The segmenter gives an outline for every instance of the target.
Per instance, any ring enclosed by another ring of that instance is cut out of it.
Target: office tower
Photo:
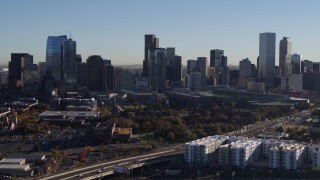
[[[314,72],[320,72],[320,63],[318,62],[313,62],[313,63],[312,67],[314,68],[312,68]]]
[[[224,50],[214,49],[210,51],[210,67],[213,67],[220,66],[221,62],[221,56],[224,56]]]
[[[197,61],[195,60],[188,60],[187,63],[187,74],[190,74],[197,69]]]
[[[290,38],[286,37],[282,37],[284,38],[280,41],[279,48],[279,65],[281,72],[281,76],[286,76],[292,73],[291,60],[291,48],[292,44]]]
[[[257,80],[259,77],[259,55],[257,58],[257,62],[256,71],[257,69],[256,76]]]
[[[157,90],[165,87],[166,75],[166,49],[162,48],[158,48],[153,50],[149,49],[148,52],[148,64],[149,74],[150,88]]]
[[[313,71],[313,62],[308,60],[304,60],[302,61],[301,62],[301,73],[304,73]]]
[[[103,90],[109,91],[113,91],[113,66],[111,64],[111,60],[103,60]]]
[[[167,80],[169,80],[171,82],[176,82],[181,81],[181,73],[182,65],[181,56],[177,56],[175,55],[170,58],[170,59],[167,63],[167,71],[166,69],[167,75]]]
[[[88,57],[87,62],[87,78],[88,90],[91,91],[103,91],[103,66],[104,66],[102,57],[97,55],[93,55],[93,56]]]
[[[112,91],[113,89],[113,67],[111,64],[111,60],[105,60],[101,58],[103,57],[96,55],[92,55],[94,56],[90,56],[87,60],[87,82],[88,90],[93,91]]]
[[[87,86],[87,81],[88,77],[87,74],[88,72],[87,67],[87,63],[77,63],[77,69],[76,67],[77,73],[77,84],[79,87],[83,87]]]
[[[230,72],[228,67],[227,66],[227,58],[228,57],[224,56],[224,50],[216,49],[214,49],[210,51],[210,66],[215,68],[215,79],[216,85],[229,85],[230,76]]]
[[[22,67],[28,64],[33,64],[33,56],[29,54],[25,53],[11,53],[11,61],[9,61],[8,67],[9,69],[8,76],[9,90],[14,90],[12,91],[18,90],[21,86],[21,79]]]
[[[39,80],[41,81],[46,73],[46,63],[44,62],[39,62],[38,64],[38,68]]]
[[[229,78],[230,76],[229,81],[229,85],[232,86],[237,86],[240,78],[239,77],[239,70],[235,70],[236,69],[232,70],[229,70]]]
[[[47,42],[46,53],[46,62],[47,70],[49,75],[53,76],[54,79],[59,80],[61,79],[61,71],[62,53],[62,48],[61,48],[66,40],[67,40],[67,36],[65,35],[61,35],[63,36],[48,36]]]
[[[77,63],[81,63],[82,62],[82,58],[80,54],[76,54],[76,61]]]
[[[38,95],[39,76],[38,69],[38,65],[36,64],[28,64],[28,63],[21,67],[22,72],[21,73],[21,81],[22,93],[25,95],[35,96]]]
[[[148,77],[149,73],[148,75],[149,70],[148,67],[149,69],[148,61],[149,63],[148,56],[148,52],[149,50],[153,50],[157,48],[159,48],[159,38],[156,38],[156,35],[152,34],[148,34],[146,35],[145,36],[145,48],[144,50],[145,52],[143,64],[143,71],[142,76],[144,77]]]
[[[75,85],[76,83],[76,66],[77,62],[76,45],[76,41],[71,40],[73,39],[68,39],[68,40],[64,42],[63,49],[63,74],[65,82],[70,85]]]
[[[300,74],[300,63],[302,59],[302,55],[298,54],[293,54],[291,57],[292,69],[292,73],[295,74]]]
[[[275,70],[275,46],[276,34],[274,33],[269,33],[265,32],[267,33],[260,33],[259,42],[259,75],[258,73],[260,82],[265,82],[267,87],[271,87],[273,83],[273,79]]]
[[[207,76],[208,72],[207,74],[207,67],[208,69],[207,64],[207,58],[205,57],[198,57],[197,60],[197,69],[198,71],[206,76]]]
[[[245,88],[247,88],[247,83],[250,82],[254,82],[255,80],[255,78],[253,76],[253,72],[255,68],[254,66],[248,58],[244,59],[239,62],[239,72],[238,87]],[[253,65],[253,68],[252,66]]]
[[[191,74],[187,74],[186,77],[186,87],[191,88],[199,88],[203,87],[207,85],[206,83],[207,79],[205,75],[197,71],[192,72]]]
[[[247,58],[239,62],[239,77],[245,77],[252,76],[252,71],[251,73],[252,68],[251,65],[251,61]]]

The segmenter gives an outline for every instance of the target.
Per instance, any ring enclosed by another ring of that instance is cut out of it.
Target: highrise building
[[[247,58],[239,62],[239,77],[245,77],[252,76],[252,71],[251,73],[252,68],[251,65],[251,61]]]
[[[87,67],[87,63],[77,63],[77,84],[79,87],[83,87],[87,86],[87,81],[88,77],[87,74],[88,72]]]
[[[187,74],[189,74],[189,75],[194,71],[197,69],[197,61],[195,60],[188,60],[187,63]]]
[[[148,52],[148,63],[150,87],[151,88],[156,90],[161,89],[165,87],[166,75],[166,57],[167,59],[166,52],[167,54],[166,49],[162,48],[152,49],[154,50],[149,49]]]
[[[112,91],[113,89],[113,67],[111,64],[111,60],[104,60],[101,56],[95,55],[91,56],[87,59],[87,82],[88,90],[91,91]]]
[[[181,56],[177,56],[175,55],[171,57],[169,61],[167,61],[167,71],[166,69],[167,76],[167,80],[169,80],[171,82],[177,82],[181,81],[182,65],[182,63]]]
[[[157,48],[159,48],[159,38],[156,38],[156,35],[152,34],[149,34],[145,35],[145,46],[144,50],[145,52],[143,64],[143,71],[142,76],[144,77],[148,77],[149,75],[149,70],[148,67],[149,69],[148,61],[149,63],[148,56],[148,52],[149,50],[153,50]]]
[[[305,73],[313,71],[313,62],[308,60],[303,60],[301,63],[301,73]]]
[[[113,91],[113,66],[111,64],[111,60],[103,60],[103,90],[109,91]]]
[[[25,53],[11,53],[11,62],[10,60],[8,66],[9,70],[8,77],[9,89],[14,91],[20,89],[21,87],[21,79],[22,67],[29,64],[33,64],[33,56],[29,54]]]
[[[59,80],[61,79],[61,72],[62,68],[61,64],[63,57],[62,47],[64,43],[67,39],[67,36],[65,35],[61,35],[63,36],[49,36],[47,40],[46,55],[46,63],[48,74],[50,74],[54,79]]]
[[[252,62],[247,58],[239,62],[239,72],[238,87],[245,88],[247,88],[247,83],[250,82],[254,82],[255,80],[255,78],[253,76],[253,72],[255,67],[254,66],[254,65],[250,63]],[[253,67],[251,66],[253,65]]]
[[[82,58],[80,54],[76,54],[76,61],[77,63],[81,63],[82,62]]]
[[[224,56],[224,50],[214,49],[210,51],[210,67],[213,67],[220,66],[221,62],[221,57]]]
[[[282,37],[284,38],[280,41],[279,48],[279,65],[281,72],[281,76],[286,76],[292,73],[291,60],[291,48],[292,44],[290,38],[286,37]]]
[[[205,75],[206,77],[208,73],[207,72],[208,67],[207,66],[207,58],[205,57],[198,57],[197,60],[197,68],[198,72],[199,72]]]
[[[63,47],[63,74],[65,82],[70,85],[75,85],[76,83],[77,74],[76,67],[77,62],[76,45],[76,41],[71,40],[73,39],[69,39],[65,41]]]
[[[265,82],[268,87],[272,86],[275,69],[275,49],[276,39],[276,35],[275,33],[271,33],[265,32],[267,33],[260,33],[259,42],[259,65],[258,69],[259,69],[258,75],[261,82]]]
[[[227,66],[227,58],[228,57],[224,56],[224,50],[214,49],[210,51],[210,66],[215,68],[215,80],[216,84],[214,85],[229,85],[230,75],[230,71],[228,67]]]
[[[46,73],[46,63],[44,62],[39,62],[38,64],[38,68],[39,80],[42,80],[44,76]]]
[[[302,59],[302,55],[298,54],[292,54],[291,57],[292,69],[292,73],[295,74],[300,74],[300,63]]]
[[[87,62],[87,75],[88,77],[87,82],[89,92],[90,91],[103,91],[103,66],[104,66],[102,57],[97,55],[93,55],[93,56],[88,57]]]

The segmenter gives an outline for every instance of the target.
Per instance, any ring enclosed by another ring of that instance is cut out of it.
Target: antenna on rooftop
[[[71,30],[70,33],[69,38],[72,39],[71,34]]]

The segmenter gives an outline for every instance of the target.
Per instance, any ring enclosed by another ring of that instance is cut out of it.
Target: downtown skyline
[[[144,57],[144,34],[155,34],[160,40],[160,47],[176,47],[176,53],[182,56],[182,64],[186,65],[187,60],[199,57],[210,57],[210,49],[223,49],[228,57],[228,63],[232,65],[238,65],[239,61],[247,57],[255,64],[259,51],[259,33],[266,32],[276,32],[276,57],[275,64],[279,65],[279,43],[283,36],[288,37],[292,40],[292,53],[302,54],[303,59],[318,61],[317,44],[320,38],[317,34],[320,28],[315,22],[320,15],[316,8],[320,3],[316,1],[307,4],[299,1],[272,1],[264,2],[246,1],[245,3],[233,1],[222,2],[212,1],[204,1],[200,4],[190,1],[172,1],[156,2],[148,4],[143,0],[135,2],[123,1],[110,1],[106,2],[100,1],[89,2],[81,1],[68,1],[42,2],[36,0],[28,3],[17,1],[4,2],[0,8],[1,30],[2,36],[0,54],[0,64],[6,64],[10,59],[10,53],[29,53],[34,55],[34,62],[45,61],[45,52],[47,36],[72,35],[72,39],[77,42],[77,53],[81,54],[83,59],[87,59],[91,55],[97,54],[112,60],[115,65],[142,64]],[[264,10],[272,8],[272,14]],[[23,9],[30,9],[27,14]],[[286,7],[286,15],[282,12]],[[72,13],[69,11],[72,6]],[[300,11],[305,13],[296,13]],[[14,13],[10,12],[15,9]]]

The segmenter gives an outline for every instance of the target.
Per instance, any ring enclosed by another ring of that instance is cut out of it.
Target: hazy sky
[[[111,59],[113,64],[142,64],[144,53],[144,34],[156,34],[160,39],[160,47],[176,47],[176,54],[182,56],[184,65],[188,59],[195,59],[200,56],[205,56],[209,58],[210,49],[223,49],[228,57],[228,64],[238,65],[239,60],[247,57],[255,63],[258,52],[259,32],[276,32],[277,51],[276,64],[278,64],[278,48],[280,39],[285,35],[292,39],[292,52],[302,54],[303,58],[315,61],[319,60],[320,24],[320,0],[314,0],[210,0],[82,0],[0,0],[0,63],[7,63],[10,59],[10,52],[25,52],[34,55],[35,62],[45,61],[45,51],[47,36],[52,35],[60,35],[72,33],[72,39],[77,40],[77,53],[81,54],[84,61],[90,55],[97,54],[107,59]]]

